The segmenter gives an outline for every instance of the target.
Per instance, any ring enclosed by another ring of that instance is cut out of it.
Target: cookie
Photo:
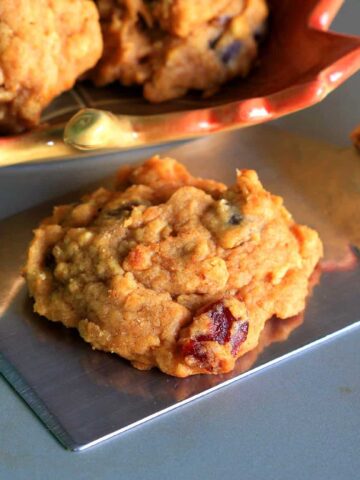
[[[265,0],[240,0],[188,2],[183,0],[170,2],[156,1],[149,4],[140,0],[133,2],[126,0],[98,0],[105,47],[103,56],[92,75],[94,82],[98,85],[105,85],[116,80],[125,85],[142,84],[145,98],[152,102],[163,102],[183,95],[189,90],[201,90],[207,95],[213,93],[222,84],[235,77],[246,77],[258,53],[257,37],[264,31],[268,11]]]
[[[102,53],[102,41],[97,9],[91,0],[2,0],[0,8],[0,131],[18,131],[35,126],[39,121],[42,109],[57,95],[66,90],[70,89],[81,74],[95,65]]]
[[[43,221],[35,233],[29,249],[25,272],[30,294],[35,299],[34,310],[49,319],[78,329],[81,336],[95,348],[115,353],[131,361],[134,366],[141,369],[157,367],[167,374],[182,377],[201,373],[216,374],[230,372],[235,366],[236,359],[255,348],[267,320],[274,316],[283,319],[294,316],[304,309],[310,277],[322,254],[322,244],[315,230],[295,223],[280,197],[271,194],[264,189],[253,170],[241,170],[237,172],[235,185],[229,188],[219,182],[192,177],[184,167],[172,159],[154,157],[138,167],[123,167],[117,175],[117,189],[113,191],[101,188],[86,196],[78,203],[56,207],[52,216]]]

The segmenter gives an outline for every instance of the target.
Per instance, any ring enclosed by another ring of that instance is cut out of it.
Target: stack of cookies
[[[198,89],[210,95],[223,83],[236,76],[246,76],[257,54],[257,36],[263,33],[268,12],[265,0],[147,0],[2,0],[0,7],[0,131],[11,132],[21,131],[35,126],[39,123],[41,113],[54,97],[71,88],[79,77],[89,76],[97,86],[117,81],[125,85],[143,85],[144,95],[150,102],[163,102],[183,95],[190,89]]]

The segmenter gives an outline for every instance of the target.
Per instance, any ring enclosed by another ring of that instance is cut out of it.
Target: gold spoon
[[[31,132],[15,137],[0,139],[0,166],[6,166],[20,163],[46,161],[58,159],[69,159],[83,155],[89,156],[107,152],[125,150],[202,136],[206,134],[252,125],[269,119],[270,114],[260,101],[255,99],[245,108],[240,103],[235,102],[210,108],[153,115],[116,115],[108,111],[89,108],[82,109],[77,113],[64,125],[44,126]]]

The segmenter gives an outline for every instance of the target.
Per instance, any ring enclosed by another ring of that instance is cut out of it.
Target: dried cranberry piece
[[[240,345],[246,340],[248,333],[249,323],[246,321],[242,322],[237,322],[234,329],[236,331],[233,331],[231,339],[231,355],[236,356],[239,350]]]
[[[232,314],[231,311],[220,302],[212,304],[200,313],[207,313],[212,320],[211,331],[207,334],[199,335],[197,338],[198,341],[215,341],[222,345],[229,342],[231,334],[231,328],[234,321],[235,323],[236,319]]]
[[[205,346],[203,342],[214,341],[221,345],[230,343],[232,356],[236,356],[240,346],[247,338],[249,323],[246,321],[241,321],[235,317],[222,301],[219,301],[202,308],[197,312],[197,315],[206,314],[211,320],[211,324],[208,331],[198,335],[182,345],[182,353],[185,357],[190,356],[194,357],[200,364],[202,368],[205,368],[211,371],[212,367],[208,349],[210,347]]]
[[[199,341],[195,340],[189,340],[189,341],[185,343],[182,347],[182,353],[184,357],[188,356],[192,356],[202,364],[206,363],[208,359],[207,353],[205,348]]]

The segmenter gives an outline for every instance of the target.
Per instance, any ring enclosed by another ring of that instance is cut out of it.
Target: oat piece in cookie
[[[136,368],[147,369],[155,366],[171,375],[182,377],[200,373],[218,374],[234,370],[236,359],[256,347],[266,321],[274,315],[282,319],[294,316],[304,309],[310,277],[322,254],[322,245],[316,232],[308,227],[296,224],[283,205],[282,199],[265,191],[253,170],[238,170],[235,185],[229,188],[219,182],[192,177],[184,167],[172,159],[154,157],[138,167],[124,167],[118,172],[116,192],[101,188],[82,199],[80,203],[56,207],[52,216],[45,220],[35,232],[29,251],[25,272],[30,294],[35,299],[34,310],[49,319],[78,329],[82,337],[95,348],[115,353],[131,361]]]
[[[18,131],[34,126],[38,123],[42,109],[57,95],[66,90],[70,89],[81,74],[95,65],[102,53],[102,39],[96,7],[91,0],[1,0],[0,5],[0,131]]]
[[[91,76],[97,85],[105,85],[118,79],[123,85],[142,84],[145,98],[152,102],[161,102],[181,96],[191,89],[203,91],[207,94],[214,92],[220,85],[237,76],[244,77],[248,74],[258,52],[257,36],[264,30],[268,12],[265,0],[239,0],[190,2],[182,0],[145,2],[141,0],[97,0],[104,39],[104,55]]]

